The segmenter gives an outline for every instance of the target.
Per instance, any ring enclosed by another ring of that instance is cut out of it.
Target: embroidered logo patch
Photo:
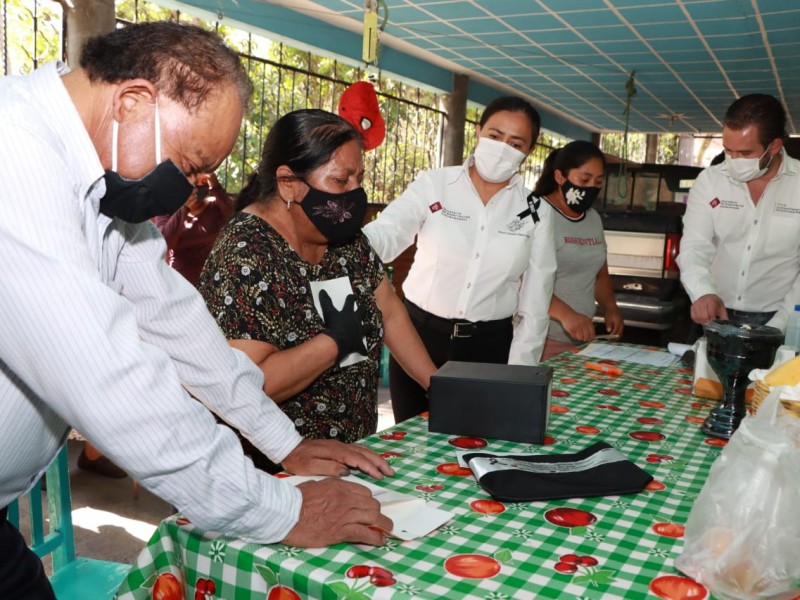
[[[715,208],[722,202],[719,200],[720,199],[715,197],[714,199],[709,202],[711,203],[709,203],[712,208]]]
[[[523,222],[518,216],[515,220],[510,222],[507,226],[508,231],[512,232],[516,232],[523,228]]]
[[[429,206],[429,210],[433,213],[440,211],[442,208],[442,206],[440,202],[436,202],[430,205]]]

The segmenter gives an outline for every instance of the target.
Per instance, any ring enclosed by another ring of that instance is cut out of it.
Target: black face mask
[[[157,216],[173,214],[187,201],[194,187],[176,165],[169,159],[161,160],[161,137],[158,98],[156,96],[154,108],[155,154],[156,167],[142,178],[136,179],[127,179],[116,173],[117,163],[118,137],[119,124],[115,119],[112,129],[112,168],[105,171],[106,193],[100,201],[99,211],[110,218],[116,217],[130,223],[140,223]]]
[[[561,187],[567,207],[574,212],[582,214],[589,210],[600,192],[600,188],[592,186],[586,187],[576,186],[567,179]]]
[[[329,193],[309,186],[309,190],[300,203],[301,207],[311,222],[332,245],[338,245],[351,241],[361,228],[367,209],[367,195],[362,187],[339,194]]]
[[[140,179],[125,179],[113,170],[105,170],[106,193],[100,202],[100,212],[109,217],[117,217],[129,223],[140,223],[159,215],[171,215],[187,201],[193,189],[192,184],[171,160],[165,160],[157,165],[153,170]]]

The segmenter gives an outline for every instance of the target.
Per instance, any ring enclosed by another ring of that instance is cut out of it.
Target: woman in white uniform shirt
[[[596,310],[595,300],[604,310],[606,332],[621,337],[624,323],[617,306],[607,264],[607,249],[604,237],[602,221],[592,205],[602,187],[605,171],[605,158],[601,150],[591,142],[576,140],[551,153],[545,161],[541,175],[534,188],[534,195],[543,198],[555,209],[553,219],[558,268],[556,273],[555,288],[549,311],[551,321],[543,356],[545,360],[580,343],[592,340],[596,334],[593,320]]]
[[[391,262],[417,239],[417,248],[413,264],[403,286],[407,309],[434,363],[439,367],[449,360],[536,365],[539,361],[548,328],[548,314],[556,266],[550,206],[543,202],[533,200],[518,174],[519,166],[535,145],[540,129],[540,116],[530,103],[517,97],[502,97],[491,102],[482,115],[476,130],[478,139],[474,153],[461,165],[422,172],[401,196],[394,200],[364,231],[383,261]],[[392,360],[390,364],[390,386],[395,419],[399,422],[428,409],[424,390]]]

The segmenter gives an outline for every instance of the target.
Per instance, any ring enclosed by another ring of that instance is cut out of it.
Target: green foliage
[[[628,133],[627,160],[635,162],[642,163],[645,161],[646,149],[646,134],[636,133]],[[623,157],[624,135],[619,132],[612,132],[610,133],[604,133],[601,137],[600,148],[607,154],[619,157]]]
[[[399,195],[420,171],[440,166],[441,142],[444,119],[440,96],[353,66],[297,49],[230,27],[219,22],[207,21],[142,0],[117,0],[117,18],[129,22],[172,20],[187,21],[218,33],[233,48],[239,52],[254,85],[254,94],[250,110],[245,117],[234,149],[217,173],[222,184],[232,193],[239,192],[258,164],[266,134],[279,116],[300,108],[321,108],[336,113],[339,98],[349,84],[369,77],[375,83],[382,115],[386,124],[386,138],[379,147],[366,153],[364,186],[372,202],[387,203]],[[61,7],[54,2],[36,4],[36,0],[0,0],[8,9],[12,43],[7,62],[14,66],[14,73],[27,73],[44,61],[59,58],[61,51]],[[552,148],[562,145],[566,140],[543,131],[536,148],[522,170],[526,183],[532,186],[544,159]],[[483,107],[468,108],[465,130],[464,156],[470,155],[475,145],[475,126]],[[33,16],[39,18],[35,51],[33,45]]]
[[[183,14],[177,14],[144,1],[123,0],[116,5],[120,18],[132,21],[167,19],[191,20],[195,24],[217,31],[229,45],[240,53],[255,88],[251,109],[245,118],[234,150],[218,172],[219,179],[230,192],[238,192],[258,165],[264,140],[272,123],[280,116],[295,109],[318,108],[336,112],[339,98],[349,84],[365,78],[365,72],[359,68],[278,43],[219,24],[195,19]],[[376,149],[366,153],[364,185],[373,202],[386,203],[398,195],[419,171],[438,165],[442,114],[437,108],[438,96],[379,76],[375,84],[387,132],[385,142]]]
[[[661,164],[677,164],[679,155],[680,136],[675,134],[659,134],[656,163]]]
[[[677,164],[679,152],[680,136],[675,134],[659,134],[656,159],[656,164]],[[646,134],[640,133],[630,133],[628,137],[628,160],[644,164],[646,155]],[[604,133],[601,137],[601,148],[605,153],[615,156],[622,157],[624,135],[618,132]]]
[[[40,65],[60,58],[62,41],[62,9],[59,3],[34,0],[0,0],[0,14],[6,14],[5,24],[0,23],[0,31],[7,41],[2,58],[2,75],[15,75],[28,74]]]

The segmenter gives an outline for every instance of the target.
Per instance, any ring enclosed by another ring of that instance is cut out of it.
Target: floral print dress
[[[282,350],[301,345],[324,330],[324,322],[314,306],[310,282],[349,277],[357,306],[366,306],[366,321],[374,326],[367,338],[368,359],[343,368],[336,365],[326,370],[307,388],[279,405],[290,418],[304,438],[335,439],[350,443],[375,432],[377,427],[377,390],[380,356],[383,337],[382,316],[373,295],[384,276],[383,265],[361,232],[352,242],[337,247],[329,246],[320,262],[314,265],[301,258],[275,229],[258,216],[242,212],[235,215],[221,233],[206,263],[198,285],[211,313],[228,339],[250,339],[266,342]],[[250,444],[244,444],[247,450],[255,450]]]

